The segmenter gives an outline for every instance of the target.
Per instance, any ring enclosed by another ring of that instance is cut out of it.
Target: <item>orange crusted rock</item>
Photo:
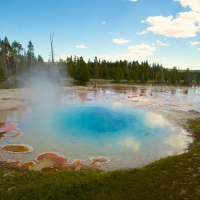
[[[108,163],[110,160],[108,157],[105,157],[102,156],[95,158],[96,157],[90,158],[91,163],[90,161],[90,164],[95,164],[99,165]]]
[[[5,145],[0,148],[4,151],[6,151],[12,153],[27,153],[33,151],[33,148],[30,146],[26,144],[8,144],[10,145]]]
[[[0,140],[1,140],[5,138],[7,133],[0,133]]]
[[[12,121],[9,121],[5,122],[1,122],[0,125],[0,133],[14,132],[18,130],[17,125],[18,124],[16,124]]]
[[[62,156],[61,157],[58,153],[50,152],[45,152],[47,153],[43,153],[37,156],[36,159],[37,162],[41,162],[45,159],[48,159],[53,160],[55,165],[61,165],[68,161],[69,159],[69,158]]]
[[[88,165],[81,163],[85,160],[76,159],[71,163],[66,163],[62,165],[55,165],[55,164],[51,166],[45,167],[41,169],[42,171],[51,172],[59,171],[64,170],[94,170],[101,169],[101,166],[99,165]]]

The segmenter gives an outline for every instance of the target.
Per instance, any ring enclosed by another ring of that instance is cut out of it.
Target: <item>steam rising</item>
[[[60,89],[59,81],[60,79],[60,75],[58,70],[56,70],[56,66],[55,68],[51,74],[46,71],[42,70],[34,70],[33,76],[29,77],[29,81],[26,86],[28,86],[29,91],[32,93],[32,98],[33,96],[32,102],[34,102],[37,106],[41,106],[44,108],[55,106],[57,98],[58,92]]]
[[[25,83],[28,88],[28,90],[31,94],[32,98],[31,101],[33,105],[32,109],[33,119],[38,131],[42,133],[44,138],[46,134],[46,137],[51,131],[56,132],[56,130],[54,130],[53,124],[56,119],[57,115],[56,114],[56,109],[58,102],[59,98],[58,100],[60,90],[60,86],[59,82],[61,77],[59,72],[55,66],[52,74],[52,69],[49,73],[49,71],[42,70],[40,69],[34,70],[33,75],[28,77],[28,82]],[[37,115],[37,119],[34,118],[35,113]]]

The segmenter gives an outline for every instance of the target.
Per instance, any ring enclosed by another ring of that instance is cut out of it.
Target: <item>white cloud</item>
[[[151,55],[152,55],[153,51],[156,51],[156,48],[148,45],[146,44],[140,44],[142,45],[129,46],[128,48],[129,52],[127,53],[122,54],[113,56],[107,55],[100,55],[97,57],[101,59],[101,60],[105,59],[106,60],[112,61],[121,60],[126,60],[130,61],[135,60],[144,60],[146,56]]]
[[[200,42],[198,41],[194,41],[196,42],[188,42],[187,45],[192,46],[194,46],[200,44]]]
[[[188,7],[192,10],[196,12],[200,12],[200,1],[198,0],[174,0],[175,2],[179,1],[181,3],[182,7]]]
[[[200,48],[199,48],[196,50],[200,51]]]
[[[152,52],[157,50],[155,49],[157,48],[148,45],[146,44],[140,44],[142,45],[129,46],[128,48],[131,53],[139,54],[144,55],[152,55]]]
[[[199,26],[200,20],[200,13],[194,12],[195,11],[191,11],[187,12],[182,12],[178,13],[177,17],[175,18],[171,15],[167,17],[159,16],[149,16],[146,20],[146,22],[150,24],[150,28],[149,26],[145,31],[148,32],[152,32],[155,34],[159,34],[164,35],[168,37],[174,37],[178,38],[183,37],[181,38],[195,37],[197,32],[200,32],[200,24]]]
[[[162,60],[166,60],[166,58],[164,57],[162,57]]]
[[[117,39],[119,38],[115,38],[114,40],[113,38],[113,43],[120,44],[129,43],[130,41],[131,40],[126,40],[122,38]]]
[[[158,45],[165,46],[169,46],[169,44],[166,44],[158,40],[156,40],[156,42]]]
[[[103,25],[107,23],[104,21],[102,21],[101,24],[103,24]]]
[[[139,33],[136,33],[142,35],[147,33],[148,32],[144,30]]]
[[[177,14],[177,15],[174,19],[172,15],[166,17],[162,16],[149,16],[146,20],[146,21],[142,20],[141,22],[143,23],[145,22],[149,23],[150,26],[145,30],[147,32],[152,32],[155,34],[159,34],[164,35],[168,37],[183,38],[195,37],[198,32],[200,32],[200,0],[174,0],[174,3],[178,1],[181,5],[181,6],[185,8],[188,7],[190,11],[181,12]],[[142,32],[145,33],[143,30]]]
[[[78,48],[84,49],[89,48],[83,45],[76,45],[76,48]]]

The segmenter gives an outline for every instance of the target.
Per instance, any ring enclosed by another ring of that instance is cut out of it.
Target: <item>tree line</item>
[[[153,82],[156,84],[184,84],[189,86],[193,84],[196,85],[200,82],[200,71],[192,71],[188,69],[186,70],[179,70],[176,66],[171,69],[165,68],[162,64],[156,63],[149,64],[148,61],[143,61],[140,63],[137,61],[132,61],[122,60],[114,62],[110,62],[105,60],[98,60],[97,56],[93,61],[90,60],[86,63],[82,57],[73,56],[65,58],[66,60],[59,59],[59,65],[65,66],[69,75],[75,79],[83,79],[86,83],[90,79],[106,79],[113,80],[117,83],[124,81],[131,83],[142,83]]]
[[[196,85],[200,82],[200,71],[183,70],[179,70],[176,66],[171,69],[165,68],[162,64],[156,63],[149,64],[148,61],[143,61],[139,63],[138,61],[133,61],[121,60],[113,62],[101,60],[96,57],[93,61],[89,59],[87,62],[82,57],[72,56],[66,58],[65,60],[61,59],[54,63],[54,58],[52,53],[52,59],[45,63],[41,55],[36,56],[34,52],[34,47],[33,42],[29,41],[26,48],[22,47],[20,43],[14,40],[11,44],[6,36],[4,39],[0,40],[0,83],[4,82],[8,76],[19,76],[24,73],[34,76],[35,69],[39,68],[44,70],[48,72],[49,76],[53,76],[54,71],[58,70],[63,77],[69,76],[73,78],[77,81],[83,83],[83,84],[87,82],[91,79],[105,79],[112,80],[116,82],[126,81],[130,83],[142,83],[153,82],[156,84],[184,84],[189,86],[193,84]],[[51,52],[53,52],[52,45],[53,41],[50,35],[51,48]]]

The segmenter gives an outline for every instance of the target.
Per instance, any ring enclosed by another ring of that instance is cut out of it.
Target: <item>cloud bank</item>
[[[96,56],[102,60],[104,60],[104,59],[109,61],[124,60],[132,61],[133,60],[144,60],[146,56],[151,55],[152,55],[155,50],[156,52],[156,48],[151,46],[147,44],[141,43],[143,44],[133,46],[129,46],[128,48],[129,52],[127,53],[117,55],[113,56],[107,55],[102,55]]]
[[[182,38],[186,38],[195,37],[200,30],[200,0],[174,0],[175,2],[178,1],[182,6],[183,7],[187,7],[191,10],[189,11],[181,12],[177,13],[177,14],[176,18],[171,15],[166,17],[164,16],[150,16],[145,20],[140,21],[143,23],[145,22],[149,24],[149,27],[145,30],[138,34],[145,34],[149,32],[162,35],[169,37]]]
[[[196,12],[200,12],[200,1],[198,0],[174,0],[175,2],[179,1],[183,8],[184,7],[188,7],[192,10]]]

